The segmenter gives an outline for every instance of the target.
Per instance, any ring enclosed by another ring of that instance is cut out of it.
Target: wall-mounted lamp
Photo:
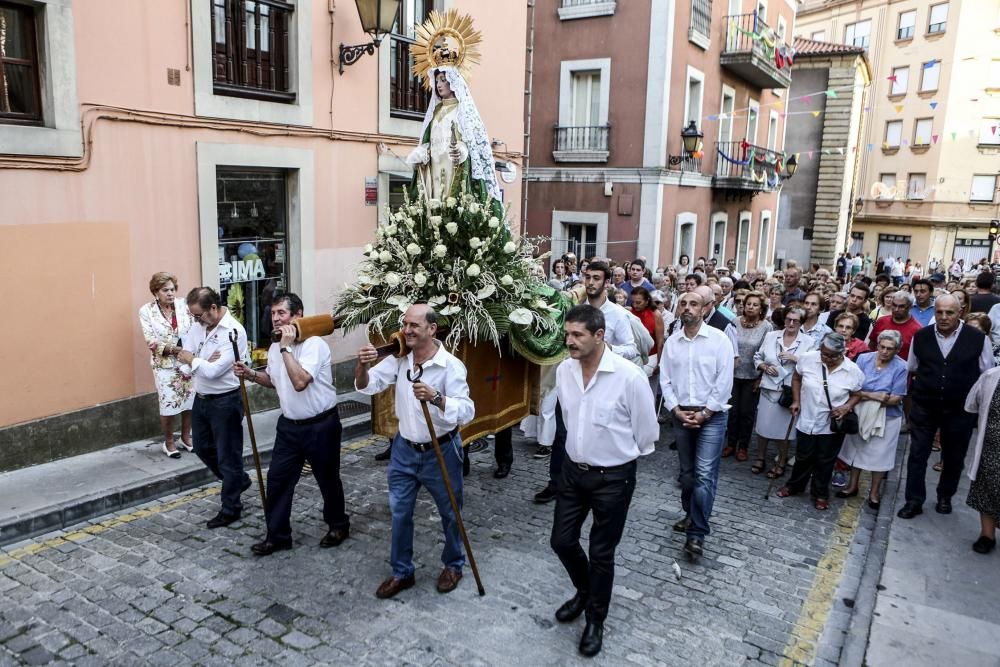
[[[684,155],[668,155],[668,165],[675,166],[685,161],[693,159],[694,153],[700,150],[703,135],[698,129],[694,120],[691,120],[686,128],[681,133]]]
[[[364,54],[373,55],[380,44],[385,35],[390,33],[394,27],[400,4],[400,0],[355,0],[363,30],[372,37],[372,42],[366,44],[349,46],[341,43],[339,49],[339,74],[343,74],[345,66],[350,66],[359,60]]]

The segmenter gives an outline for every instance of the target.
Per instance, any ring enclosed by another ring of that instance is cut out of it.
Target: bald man
[[[698,294],[702,300],[702,315],[703,319],[708,325],[721,331],[729,338],[733,346],[734,358],[738,352],[738,347],[736,329],[731,319],[727,317],[715,307],[715,294],[711,286],[702,285],[695,288],[694,292]]]

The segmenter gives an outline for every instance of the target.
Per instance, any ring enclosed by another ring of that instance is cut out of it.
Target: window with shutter
[[[970,202],[985,203],[992,203],[994,199],[996,187],[996,175],[991,174],[989,175],[974,175],[972,179],[972,183],[970,191]]]
[[[911,39],[915,33],[916,13],[915,9],[910,11],[902,12],[899,15],[896,39],[898,40]]]
[[[907,66],[893,68],[892,73],[891,90],[890,95],[894,96],[907,94],[909,67]]]
[[[901,145],[902,131],[902,126],[903,124],[901,120],[887,122],[886,126],[885,143],[891,148],[897,148]]]
[[[295,6],[279,0],[211,0],[213,9],[212,24],[214,94],[250,98],[278,102],[294,102],[296,95],[289,84],[289,25]]]
[[[914,200],[923,200],[925,197],[926,173],[912,173],[908,175],[907,192],[907,199]]]
[[[914,133],[912,144],[914,146],[926,146],[930,144],[933,130],[933,119],[929,118],[924,118],[915,120]]]
[[[928,34],[942,33],[946,30],[948,11],[948,2],[931,6],[929,14]]]
[[[35,21],[34,10],[30,6],[0,2],[0,123],[40,125],[42,121],[42,109],[40,89],[38,53],[36,47]]]
[[[940,74],[940,62],[939,60],[925,62],[922,67],[922,71],[920,92],[929,92],[938,90]]]

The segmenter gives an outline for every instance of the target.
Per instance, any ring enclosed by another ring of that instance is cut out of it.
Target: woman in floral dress
[[[152,277],[148,286],[155,299],[139,308],[139,317],[143,335],[150,352],[150,362],[158,395],[160,419],[165,440],[161,450],[170,458],[179,458],[181,454],[174,444],[174,415],[181,414],[181,444],[189,453],[193,448],[191,437],[191,410],[194,396],[191,377],[182,374],[176,356],[181,347],[181,341],[191,327],[193,320],[183,299],[176,296],[177,284],[176,276],[165,272],[157,272]]]

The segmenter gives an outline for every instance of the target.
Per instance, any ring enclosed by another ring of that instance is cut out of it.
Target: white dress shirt
[[[194,381],[194,389],[196,393],[210,395],[226,393],[239,388],[239,380],[233,372],[234,358],[230,332],[236,330],[238,350],[242,361],[248,360],[247,336],[244,328],[227,309],[219,323],[209,332],[204,324],[199,321],[194,323],[183,341],[183,348],[195,356],[190,365],[181,366],[182,373],[193,375]],[[207,361],[216,351],[220,352],[219,358],[213,362]]]
[[[994,345],[1000,344],[1000,303],[993,305],[988,313],[988,315],[991,321],[991,330],[990,337]]]
[[[938,333],[936,321],[932,324],[938,346],[943,357],[947,358],[958,339],[960,333],[965,324],[960,321],[958,326],[949,337]],[[990,336],[986,336],[983,343],[983,349],[980,354],[979,361],[979,369],[981,373],[995,366]],[[907,361],[909,373],[914,373],[920,365],[915,352],[915,348],[917,341],[915,337],[911,342],[909,354]]]
[[[569,358],[560,363],[556,377],[556,389],[567,430],[566,453],[572,461],[600,467],[609,467],[625,464],[640,456],[652,453],[660,430],[655,412],[653,395],[647,377],[637,366],[605,348],[596,371],[588,385],[584,387],[582,367],[579,361]]]
[[[677,326],[675,332],[666,339],[660,363],[661,387],[665,405],[670,412],[679,405],[690,406],[704,406],[714,413],[728,410],[730,406],[727,402],[732,392],[734,373],[734,355],[733,344],[727,335],[702,321],[695,336],[689,340],[682,325]]]
[[[435,355],[422,365],[423,373],[419,381],[431,386],[445,396],[445,410],[440,409],[428,402],[429,413],[437,436],[442,437],[451,431],[472,421],[475,414],[475,406],[470,397],[466,369],[462,362],[448,352],[440,342],[436,342],[438,349]],[[377,394],[396,383],[395,408],[401,437],[412,442],[428,443],[431,439],[419,400],[414,395],[411,382],[407,378],[407,371],[413,372],[413,355],[412,351],[404,358],[387,357],[368,371],[369,383],[364,389],[356,387],[359,392],[370,395]]]
[[[865,376],[855,363],[845,357],[839,366],[831,372],[828,368],[826,372],[830,400],[829,405],[823,385],[823,366],[819,350],[813,350],[800,356],[795,370],[802,378],[800,397],[800,411],[797,422],[797,429],[806,434],[831,434],[830,423],[830,404],[835,408],[844,404],[849,400],[851,392],[859,391],[864,384]]]
[[[337,394],[332,382],[331,362],[332,358],[329,346],[319,337],[311,337],[289,346],[290,352],[281,354],[280,343],[272,343],[268,353],[267,373],[277,393],[282,413],[287,419],[300,420],[312,418],[329,410],[337,405]],[[286,367],[285,358],[289,353],[312,378],[312,380],[303,391],[296,391]]]
[[[632,360],[640,356],[635,345],[628,310],[606,298],[600,309],[605,318],[605,332],[604,339],[611,347],[615,353],[627,359]]]

